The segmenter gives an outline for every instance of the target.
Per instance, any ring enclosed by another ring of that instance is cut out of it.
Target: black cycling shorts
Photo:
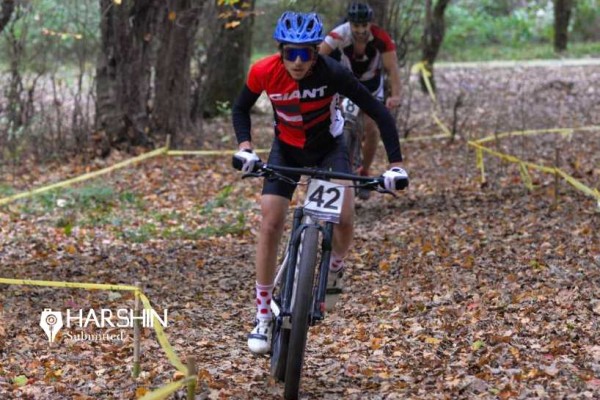
[[[335,139],[331,148],[319,155],[313,151],[309,152],[288,145],[275,138],[271,148],[267,163],[273,165],[298,168],[309,167],[315,167],[332,171],[346,173],[351,173],[351,167],[347,147],[342,134]],[[274,178],[264,179],[262,194],[278,195],[291,200],[296,186]],[[300,175],[294,174],[283,174],[297,182],[300,180]]]

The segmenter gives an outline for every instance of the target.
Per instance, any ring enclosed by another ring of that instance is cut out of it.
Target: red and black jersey
[[[251,140],[251,127],[250,110],[260,95],[264,91],[270,99],[274,111],[275,133],[279,140],[288,145],[315,154],[324,154],[332,148],[336,137],[341,135],[343,130],[343,119],[337,107],[339,94],[348,97],[377,122],[390,162],[402,161],[398,136],[393,118],[384,106],[373,97],[350,72],[334,60],[319,55],[310,73],[304,78],[298,81],[293,79],[286,70],[280,55],[276,54],[258,61],[251,67],[246,84],[233,106],[232,115],[234,128],[238,143]]]
[[[279,55],[273,55],[258,62],[251,68],[247,81],[248,88],[254,93],[260,94],[264,90],[271,101],[275,113],[276,129],[279,139],[285,143],[298,148],[315,148],[323,135],[318,134],[328,132],[333,138],[342,134],[343,122],[336,113],[337,95],[336,91],[323,80],[316,80],[312,75],[300,81],[294,80],[287,72]]]

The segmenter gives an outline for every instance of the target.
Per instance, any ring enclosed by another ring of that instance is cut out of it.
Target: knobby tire
[[[274,330],[273,335],[271,363],[271,374],[277,381],[284,381],[285,377],[285,373],[288,355],[290,333],[290,329],[287,329],[280,327]]]
[[[362,165],[362,154],[361,145],[362,147],[360,131],[362,128],[362,124],[358,121],[353,122],[345,124],[343,133],[348,150],[352,172],[357,172]],[[357,187],[355,190],[355,195],[358,195],[359,190]]]
[[[313,290],[318,248],[318,229],[312,226],[305,229],[298,265],[298,278],[296,286],[296,291],[294,303],[292,309],[292,328],[290,334],[287,358],[287,363],[285,377],[285,390],[284,395],[285,399],[290,400],[297,399],[299,394],[299,390],[307,336],[309,324],[309,315],[311,310],[313,299]]]
[[[287,329],[282,326],[275,326],[274,328],[272,340],[272,353],[270,363],[271,374],[277,381],[284,381],[285,375],[290,334],[290,329]],[[286,276],[283,276],[279,290],[280,297],[282,296],[285,289]],[[279,307],[284,307],[280,299]],[[288,259],[288,269],[291,261]]]

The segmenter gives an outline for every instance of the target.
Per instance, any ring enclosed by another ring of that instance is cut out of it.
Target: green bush
[[[44,72],[48,70],[49,64],[53,62],[60,67],[69,64],[77,65],[82,62],[95,62],[99,41],[99,29],[100,15],[99,4],[97,0],[34,0],[27,2],[17,3],[12,17],[10,30],[19,41],[24,45],[20,50],[25,52],[26,66],[32,70]],[[7,63],[7,56],[12,54],[12,49],[6,40],[0,40],[0,53],[6,55],[2,61]],[[7,34],[8,26],[3,34]]]
[[[572,39],[583,41],[596,41],[600,40],[600,0],[579,0],[576,4],[573,14],[572,29]]]
[[[513,47],[519,46],[525,42],[548,42],[550,29],[552,28],[552,21],[547,20],[547,10],[538,6],[509,9],[505,3],[501,8],[498,4],[492,7],[491,2],[483,2],[478,5],[467,7],[464,2],[452,3],[447,12],[446,18],[448,25],[443,46],[448,52],[457,51],[464,48],[465,44],[469,46],[502,45]]]

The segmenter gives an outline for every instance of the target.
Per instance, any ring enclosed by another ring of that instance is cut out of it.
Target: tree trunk
[[[117,4],[112,0],[100,0],[102,16],[101,23],[101,52],[97,65],[97,84],[96,126],[105,138],[101,153],[106,154],[114,146],[128,148],[132,146],[151,144],[147,134],[150,127],[148,107],[151,91],[150,85],[151,69],[154,60],[152,47],[156,37],[156,29],[160,14],[165,9],[163,0],[123,0],[121,4]]]
[[[11,17],[14,10],[15,3],[14,0],[2,0],[2,3],[0,9],[0,32],[2,32],[9,21]]]
[[[389,25],[388,12],[389,0],[372,0],[367,3],[372,7],[374,16],[374,23],[387,31],[390,27]]]
[[[171,135],[172,143],[176,146],[182,134],[193,133],[194,129],[191,119],[191,80],[190,65],[194,44],[194,40],[199,24],[199,17],[203,0],[174,0],[170,2],[169,12],[164,14],[161,26],[161,38],[156,65],[155,92],[152,110],[152,115],[156,134]]]
[[[213,35],[208,48],[205,84],[202,99],[200,105],[204,115],[209,117],[217,115],[221,107],[230,107],[244,84],[248,67],[250,63],[252,31],[254,20],[252,13],[254,9],[255,0],[241,0],[235,6],[221,5],[217,7],[217,15],[226,17],[215,18],[218,25],[213,31]]]
[[[445,26],[444,13],[451,0],[438,0],[432,7],[432,0],[426,0],[426,12],[425,25],[422,43],[422,60],[431,74],[430,79],[434,91],[435,89],[434,70],[433,65],[438,54],[445,34]],[[423,90],[426,90],[425,83],[421,76],[421,85]]]
[[[554,0],[554,50],[557,52],[562,52],[567,49],[568,39],[568,30],[573,4],[573,0]]]

